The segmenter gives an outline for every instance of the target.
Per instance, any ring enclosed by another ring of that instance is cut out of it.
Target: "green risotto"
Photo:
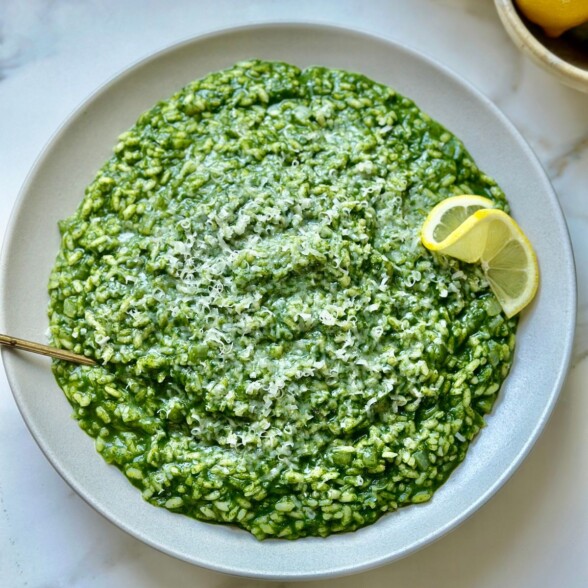
[[[82,429],[91,436],[104,460],[117,466],[150,503],[208,522],[238,525],[261,539],[271,537],[292,539],[355,530],[400,507],[428,501],[463,458],[492,407],[513,360],[516,320],[506,320],[479,267],[429,253],[420,243],[419,232],[428,210],[445,197],[467,193],[484,195],[504,209],[507,201],[495,181],[479,170],[460,140],[392,89],[354,73],[314,66],[304,70],[284,63],[249,61],[199,79],[145,113],[119,140],[112,156],[96,174],[75,214],[60,223],[62,243],[50,280],[50,331],[53,344],[97,359],[95,368],[55,361],[54,372]]]

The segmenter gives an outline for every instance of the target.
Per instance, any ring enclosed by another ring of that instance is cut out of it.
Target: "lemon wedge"
[[[512,317],[530,303],[537,291],[539,280],[539,272],[537,260],[532,245],[512,217],[500,210],[492,208],[493,204],[490,200],[480,197],[467,195],[448,198],[432,209],[424,223],[421,232],[421,240],[427,249],[471,263],[479,262],[492,289],[507,316]]]
[[[478,210],[483,209],[493,208],[494,204],[491,200],[477,195],[461,195],[444,199],[431,210],[421,230],[421,238],[424,245],[430,250],[437,251],[438,244],[442,242]],[[471,261],[468,259],[459,258],[465,261]],[[477,261],[478,258],[472,258],[472,261]]]

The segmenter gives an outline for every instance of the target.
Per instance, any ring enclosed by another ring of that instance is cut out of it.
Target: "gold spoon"
[[[0,334],[0,346],[5,346],[23,350],[63,360],[86,365],[97,365],[95,361],[87,357],[65,350],[26,340],[2,334]]]

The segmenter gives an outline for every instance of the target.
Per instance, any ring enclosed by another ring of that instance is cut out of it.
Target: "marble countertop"
[[[517,52],[500,25],[491,0],[299,0],[293,1],[263,0],[174,0],[128,0],[121,2],[102,0],[0,0],[0,238],[5,232],[12,205],[37,155],[56,129],[83,99],[116,73],[142,57],[182,39],[210,30],[249,22],[294,19],[355,26],[402,42],[440,60],[475,85],[505,112],[535,150],[555,186],[569,226],[576,257],[579,294],[579,311],[572,369],[556,410],[531,455],[497,495],[459,528],[432,545],[400,561],[358,576],[309,583],[313,586],[459,587],[576,588],[588,586],[588,428],[585,424],[588,413],[588,190],[588,96],[564,87]],[[7,587],[113,587],[117,586],[231,588],[269,586],[273,583],[228,577],[171,558],[130,537],[95,512],[69,488],[43,456],[25,426],[13,400],[4,373],[0,369],[0,584]]]

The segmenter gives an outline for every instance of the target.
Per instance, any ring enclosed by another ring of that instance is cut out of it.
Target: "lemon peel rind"
[[[476,205],[480,206],[484,209],[489,209],[494,207],[495,203],[491,200],[485,197],[477,195],[458,195],[444,199],[431,209],[422,227],[420,236],[423,244],[426,248],[433,251],[437,251],[441,244],[447,240],[453,233],[452,233],[444,240],[440,242],[434,239],[433,234],[436,224],[432,222],[433,219],[441,217],[443,213],[452,208],[456,203],[461,207]]]

